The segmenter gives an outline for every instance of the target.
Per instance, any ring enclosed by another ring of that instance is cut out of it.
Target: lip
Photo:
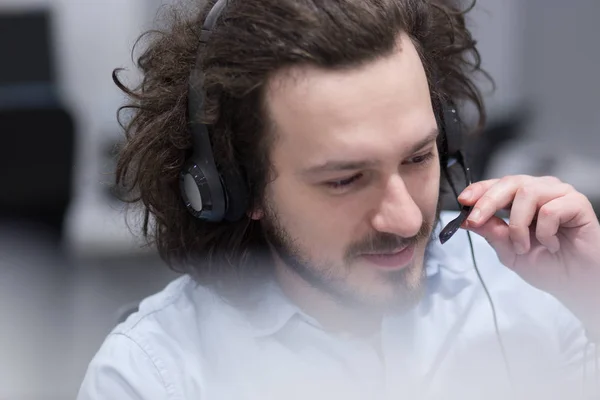
[[[388,269],[401,269],[409,265],[413,258],[415,247],[413,244],[398,251],[392,253],[380,254],[364,254],[360,256],[370,263],[375,265],[378,267]]]

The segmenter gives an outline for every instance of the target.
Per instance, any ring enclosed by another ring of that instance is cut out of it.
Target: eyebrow
[[[320,164],[306,168],[302,172],[303,175],[311,175],[326,172],[334,172],[353,171],[355,170],[371,168],[378,165],[380,161],[373,159],[365,159],[363,160],[350,161],[340,160],[330,160]],[[439,134],[438,128],[437,128],[432,131],[424,138],[412,145],[408,154],[412,154],[417,152],[436,140]]]

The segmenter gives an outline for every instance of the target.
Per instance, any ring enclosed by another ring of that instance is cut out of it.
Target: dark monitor
[[[52,56],[53,50],[53,44],[51,36],[50,16],[48,12],[43,10],[22,12],[12,11],[0,11],[0,87],[16,85],[42,83],[54,83],[54,72]]]

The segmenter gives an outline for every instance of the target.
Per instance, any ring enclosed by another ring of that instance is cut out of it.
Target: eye
[[[411,164],[417,164],[417,165],[421,164],[425,164],[427,163],[434,158],[434,156],[433,152],[430,152],[423,155],[421,155],[411,158],[408,163]]]
[[[333,181],[326,182],[325,185],[331,188],[336,189],[342,189],[350,186],[364,176],[360,173],[347,178]]]

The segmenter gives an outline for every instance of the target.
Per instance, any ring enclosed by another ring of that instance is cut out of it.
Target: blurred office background
[[[175,276],[128,230],[123,207],[112,194],[113,150],[123,136],[114,116],[124,98],[111,81],[111,71],[118,66],[128,68],[127,78],[134,82],[138,77],[131,60],[131,46],[142,31],[151,27],[162,0],[0,0],[0,251],[0,399],[73,399],[90,359],[124,311],[145,296],[159,290]],[[470,145],[472,159],[481,178],[517,173],[556,175],[588,195],[600,212],[600,102],[597,97],[600,92],[600,44],[600,1],[590,0],[479,0],[470,20],[484,63],[498,86],[493,94],[488,84],[483,85],[490,114],[485,137]]]

